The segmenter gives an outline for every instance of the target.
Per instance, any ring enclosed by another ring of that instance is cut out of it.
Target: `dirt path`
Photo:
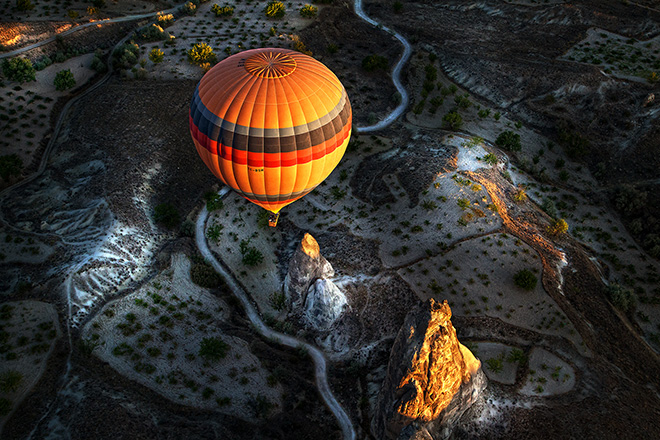
[[[409,103],[409,95],[401,83],[400,76],[402,69],[411,56],[412,50],[410,43],[400,34],[368,17],[363,10],[362,5],[362,0],[355,0],[354,6],[356,15],[372,25],[377,27],[382,30],[391,34],[404,45],[404,50],[398,62],[395,66],[392,72],[392,79],[395,86],[401,97],[401,102],[391,113],[379,122],[373,125],[365,127],[355,127],[356,133],[364,133],[377,131],[387,127],[405,111]]]

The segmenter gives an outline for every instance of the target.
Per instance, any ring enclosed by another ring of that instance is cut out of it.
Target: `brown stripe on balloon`
[[[259,153],[267,153],[290,152],[310,147],[313,145],[317,145],[331,138],[340,131],[349,119],[351,110],[350,102],[346,99],[344,107],[340,113],[332,120],[326,124],[316,129],[290,136],[285,136],[277,138],[239,134],[229,130],[222,130],[221,139],[218,140],[223,144],[230,146],[234,149]]]

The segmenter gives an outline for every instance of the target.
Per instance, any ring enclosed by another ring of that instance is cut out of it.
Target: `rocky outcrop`
[[[319,245],[311,235],[306,233],[291,260],[284,284],[284,289],[290,309],[295,314],[301,314],[304,322],[315,329],[323,331],[329,329],[342,313],[347,303],[344,293],[331,281],[327,278],[334,276],[334,270],[331,265],[320,253]]]
[[[319,330],[325,330],[329,329],[342,313],[347,303],[346,297],[332,281],[325,279],[317,279],[309,289],[305,303],[305,309],[303,317],[308,324]]]
[[[334,270],[331,265],[320,253],[319,245],[313,237],[309,234],[305,233],[290,262],[287,274],[284,283],[284,290],[289,305],[292,310],[301,310],[306,299],[308,290],[317,279],[322,278],[328,278],[334,276]]]
[[[381,439],[409,439],[444,438],[450,434],[453,427],[461,416],[476,400],[486,386],[486,379],[479,360],[464,346],[460,344],[450,320],[451,311],[446,301],[442,304],[431,300],[415,308],[408,314],[392,348],[387,373],[377,401],[372,427],[375,437]]]

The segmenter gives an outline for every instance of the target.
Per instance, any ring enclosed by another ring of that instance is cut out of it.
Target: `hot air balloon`
[[[224,59],[206,73],[196,88],[190,105],[189,120],[190,131],[198,154],[215,176],[243,197],[269,211],[269,225],[275,226],[282,208],[307,194],[328,177],[343,156],[350,138],[352,123],[352,109],[345,89],[336,76],[324,65],[311,57],[296,51],[279,48],[261,48],[242,52]]]

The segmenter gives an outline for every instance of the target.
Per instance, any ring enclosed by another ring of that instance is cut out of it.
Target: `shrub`
[[[483,158],[483,159],[487,164],[492,165],[492,166],[497,164],[498,163],[498,159],[497,156],[492,153],[487,153]]]
[[[23,374],[15,370],[7,370],[0,374],[0,391],[7,393],[16,391],[23,379]]]
[[[442,128],[456,131],[454,130],[459,130],[462,125],[462,118],[460,114],[454,110],[444,115],[442,119]]]
[[[150,51],[149,58],[153,63],[157,64],[163,61],[164,57],[164,52],[160,49],[156,47],[155,47]]]
[[[16,0],[16,9],[20,11],[25,12],[34,9],[34,4],[30,1],[32,0]]]
[[[398,14],[402,12],[403,10],[403,3],[400,1],[398,0],[393,3],[393,11]]]
[[[132,42],[128,42],[117,48],[113,54],[113,62],[116,68],[129,69],[137,63],[139,54],[139,47],[136,43]]]
[[[490,358],[486,360],[486,363],[489,369],[495,373],[498,373],[502,371],[503,367],[503,361],[501,357],[497,357],[499,358]]]
[[[210,212],[222,209],[223,203],[220,195],[213,191],[209,191],[204,194],[204,199],[206,203],[207,210]]]
[[[264,395],[259,394],[255,397],[251,397],[247,402],[248,405],[252,410],[254,414],[257,418],[261,418],[265,419],[268,415],[273,407],[273,403],[268,400]]]
[[[555,219],[552,223],[552,224],[548,226],[548,232],[552,235],[558,235],[566,233],[568,230],[568,226],[567,222],[563,219],[559,218],[561,219]]]
[[[469,108],[472,104],[472,103],[469,99],[469,94],[466,93],[466,94],[458,96],[455,97],[454,100],[456,104],[459,108],[465,109]]]
[[[105,62],[103,62],[102,58],[102,54],[97,51],[91,62],[90,67],[94,70],[99,73],[103,73],[107,70],[107,66]]]
[[[9,155],[0,156],[0,176],[4,181],[8,181],[12,176],[19,176],[22,170],[23,164],[21,158],[16,154]]]
[[[300,9],[300,15],[304,18],[313,18],[317,15],[318,9],[318,8],[312,5],[306,4]]]
[[[279,291],[275,291],[271,294],[270,298],[270,302],[272,306],[275,310],[280,311],[284,309],[286,305],[286,296],[284,292]]]
[[[208,362],[216,362],[225,357],[230,346],[218,337],[209,337],[207,338],[203,338],[200,343],[199,356],[203,358]]]
[[[515,274],[513,278],[515,285],[525,290],[531,291],[535,288],[538,280],[534,273],[528,269],[522,269]]]
[[[222,285],[222,278],[209,264],[200,258],[195,261],[190,270],[191,279],[193,282],[201,287],[208,288],[216,288]]]
[[[236,9],[232,6],[228,5],[221,6],[217,4],[214,4],[211,9],[212,12],[218,17],[228,17],[233,15],[234,13],[234,9]]]
[[[583,156],[589,151],[590,145],[589,141],[578,133],[574,131],[564,128],[560,128],[559,133],[559,141],[570,158],[577,158]]]
[[[54,84],[57,91],[62,91],[70,89],[74,87],[76,83],[74,76],[70,69],[65,69],[67,70],[62,70],[57,73],[54,79]]]
[[[0,398],[0,417],[9,414],[12,408],[12,402],[8,399],[4,398]]]
[[[495,142],[497,146],[506,150],[513,151],[520,151],[521,149],[520,135],[508,130],[501,133],[497,138]]]
[[[257,266],[262,262],[264,258],[262,253],[254,247],[249,246],[249,240],[243,240],[240,244],[240,251],[242,255],[242,260],[243,264],[250,266]]]
[[[197,9],[197,5],[195,3],[191,2],[186,2],[181,8],[181,9],[185,14],[190,15],[195,15]]]
[[[178,211],[175,206],[170,203],[164,203],[157,205],[154,209],[154,221],[170,229],[176,227],[180,222],[180,216]]]
[[[267,3],[267,4],[264,10],[265,15],[270,18],[281,18],[285,15],[286,9],[284,3],[280,1],[272,0]]]
[[[613,283],[608,286],[607,291],[607,295],[609,299],[615,307],[626,313],[631,311],[634,307],[635,303],[635,298],[632,291],[616,283]]]
[[[138,33],[139,36],[146,41],[151,41],[149,42],[165,40],[169,35],[164,31],[162,27],[156,24],[152,24],[151,26],[147,26],[139,30]]]
[[[16,57],[9,59],[5,59],[2,64],[2,70],[5,77],[12,81],[16,81],[21,83],[33,81],[36,79],[36,70],[29,59],[25,58]]]
[[[370,72],[381,69],[383,70],[387,69],[388,65],[388,60],[386,57],[374,54],[365,57],[362,61],[362,68],[367,71]]]
[[[208,44],[203,42],[194,44],[191,49],[187,52],[188,58],[191,64],[201,65],[208,62],[211,63],[215,63],[216,57],[211,46]]]
[[[174,20],[174,18],[173,14],[168,14],[158,13],[157,17],[157,21],[160,26],[167,26],[171,24]]]

